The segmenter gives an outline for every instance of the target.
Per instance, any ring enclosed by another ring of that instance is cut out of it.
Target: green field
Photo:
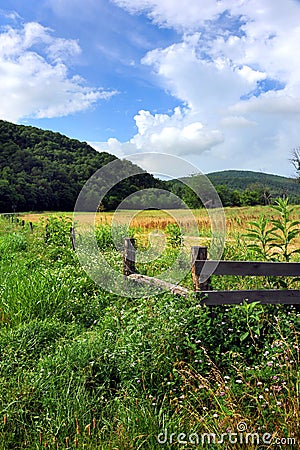
[[[26,223],[24,227],[0,216],[0,266],[1,271],[0,330],[0,449],[124,449],[217,449],[296,448],[300,441],[299,424],[299,350],[300,311],[296,306],[249,304],[209,308],[201,306],[193,292],[187,299],[167,293],[139,298],[129,298],[110,293],[93,282],[83,270],[71,245],[69,235],[70,217],[45,214],[42,222],[40,216],[22,215],[27,221],[34,220],[33,234]],[[290,217],[268,207],[249,208],[226,208],[228,234],[223,258],[234,260],[260,260],[265,249],[264,259],[299,261],[299,225],[291,222],[300,217],[298,206]],[[139,270],[147,275],[157,275],[177,257],[180,234],[176,228],[165,228],[173,220],[157,211],[149,211],[137,215],[131,223],[130,231],[142,252],[147,249],[147,231],[165,229],[167,244],[162,254],[148,265],[140,265]],[[218,289],[286,288],[300,288],[299,280],[227,277],[212,277],[213,288]],[[122,272],[122,257],[113,246],[110,234],[110,212],[99,217],[96,233],[99,249],[116,269]],[[274,220],[278,219],[276,248],[262,241],[272,227],[270,222],[260,238],[245,237],[250,221],[258,221],[262,213]],[[195,212],[201,233],[201,245],[210,245],[210,228],[205,210]],[[192,290],[192,281],[189,275],[182,280],[182,285]],[[286,232],[290,224],[292,233],[288,236]]]

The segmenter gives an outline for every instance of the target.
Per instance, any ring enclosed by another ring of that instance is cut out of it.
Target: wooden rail
[[[277,276],[300,277],[300,263],[294,262],[280,262],[216,261],[207,259],[207,247],[193,246],[191,250],[192,263],[191,270],[194,291],[199,297],[200,303],[211,306],[215,305],[234,304],[239,304],[245,301],[250,303],[257,301],[263,304],[295,304],[300,305],[300,289],[295,289],[280,290],[276,289],[254,290],[211,290],[211,284],[210,275],[261,276]],[[159,286],[174,293],[185,296],[189,295],[189,291],[185,288],[164,281],[154,277],[149,277],[140,274],[136,274],[135,261],[135,240],[126,238],[124,248],[124,275],[136,280],[136,281]]]
[[[263,304],[300,304],[300,290],[232,290],[228,291],[224,290],[213,291],[212,289],[207,291],[201,291],[200,303],[208,305],[239,304],[245,301],[249,303],[254,302],[259,302]]]
[[[216,266],[214,271],[214,275],[226,275],[249,276],[300,276],[300,263],[292,262],[288,263],[278,262],[265,262],[231,261],[219,261],[209,260],[205,261],[195,260],[195,270],[196,274],[200,274],[205,264],[204,273],[211,273],[211,268]]]
[[[193,263],[195,275],[198,279],[205,278],[213,271],[213,275],[257,276],[265,277],[270,276],[280,277],[282,276],[295,277],[300,276],[300,263],[292,262],[283,262],[229,261],[222,261],[204,260],[196,259]],[[201,292],[200,301],[208,305],[238,304],[244,301],[251,302],[258,301],[263,304],[300,304],[300,290],[293,289],[281,290],[275,289],[253,290],[211,290],[209,279],[208,282],[209,287],[204,289],[195,289],[196,291]]]

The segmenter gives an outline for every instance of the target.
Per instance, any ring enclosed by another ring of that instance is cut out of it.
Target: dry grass
[[[136,211],[132,210],[124,210],[116,212],[110,212],[90,213],[78,213],[76,219],[79,219],[81,225],[108,223],[127,224],[133,227],[140,228],[146,232],[153,230],[164,230],[168,224],[177,223],[183,229],[183,233],[191,236],[196,221],[198,227],[199,235],[209,237],[211,230],[210,222],[207,210],[203,209],[189,211],[183,210],[171,210],[167,211],[153,210]],[[231,240],[236,237],[237,233],[241,235],[246,232],[250,221],[256,221],[262,215],[272,218],[277,218],[276,212],[269,206],[257,206],[253,207],[230,207],[224,208],[226,220],[226,228],[227,240]],[[22,219],[28,221],[37,222],[46,218],[50,215],[64,214],[68,217],[73,218],[73,212],[67,213],[44,212],[35,214],[21,214]],[[294,218],[300,220],[300,206],[295,206]],[[294,244],[300,246],[300,240]],[[195,223],[191,215],[191,211],[195,219]]]

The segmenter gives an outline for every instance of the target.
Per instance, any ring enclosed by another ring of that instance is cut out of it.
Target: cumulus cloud
[[[200,122],[193,120],[188,109],[182,109],[178,107],[170,114],[152,114],[148,111],[142,110],[134,117],[138,132],[127,143],[122,143],[114,138],[110,138],[106,143],[96,142],[90,143],[94,148],[100,151],[106,151],[122,158],[128,154],[148,152],[165,153],[181,156],[192,155],[190,154],[199,155],[224,141],[221,131],[207,128]]]
[[[170,0],[112,0],[118,5],[133,14],[145,14],[158,26],[172,28],[183,35],[181,41],[167,47],[154,49],[144,56],[142,63],[148,66],[156,77],[158,84],[170,94],[178,99],[178,103],[185,106],[179,115],[175,110],[173,115],[155,115],[148,111],[140,111],[135,118],[138,132],[130,141],[139,149],[151,148],[164,149],[183,155],[201,155],[198,160],[206,171],[216,168],[240,168],[256,170],[264,169],[276,173],[289,173],[289,149],[298,146],[300,138],[297,125],[300,112],[300,61],[297,57],[300,38],[300,3],[295,0],[263,0],[240,0],[219,0],[208,2],[204,0],[184,0],[177,2]]]
[[[195,154],[199,154],[222,142],[223,138],[222,134],[217,130],[211,130],[206,127],[199,121],[193,121],[188,111],[186,112],[179,108],[175,108],[174,112],[170,115],[166,114],[152,114],[148,111],[141,110],[135,117],[136,124],[139,132],[129,141],[136,146],[137,150],[142,151],[146,151],[171,152],[178,155]]]
[[[85,110],[101,99],[109,99],[115,92],[99,88],[90,88],[80,76],[69,76],[67,64],[70,59],[80,54],[80,48],[77,41],[53,37],[51,30],[34,22],[27,23],[20,28],[7,27],[0,35],[0,118],[8,120],[17,121],[25,117],[48,118],[62,116]]]

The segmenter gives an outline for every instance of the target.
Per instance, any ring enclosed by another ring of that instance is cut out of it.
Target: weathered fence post
[[[135,265],[136,254],[135,243],[135,239],[133,238],[125,238],[124,242],[124,246],[123,267],[123,272],[125,276],[128,276],[136,272]]]
[[[192,266],[192,276],[194,288],[194,291],[206,291],[211,289],[210,281],[209,277],[205,282],[201,283],[200,282],[200,278],[201,270],[198,271],[198,269],[195,263],[196,260],[207,260],[207,247],[196,246],[192,246],[191,248]],[[211,318],[213,319],[215,318],[215,314],[212,306],[209,306]]]
[[[195,261],[198,260],[206,260],[207,258],[207,247],[201,246],[193,246],[191,247],[192,269],[192,277],[194,289],[194,291],[209,290],[210,288],[210,283],[209,279],[204,282],[205,283],[200,283],[200,271],[198,274],[197,266],[195,265]]]
[[[33,233],[33,224],[30,220],[29,224],[30,232]]]
[[[75,229],[76,228],[72,227],[70,229],[70,234],[72,246],[72,248],[75,252],[76,248],[76,244]]]

